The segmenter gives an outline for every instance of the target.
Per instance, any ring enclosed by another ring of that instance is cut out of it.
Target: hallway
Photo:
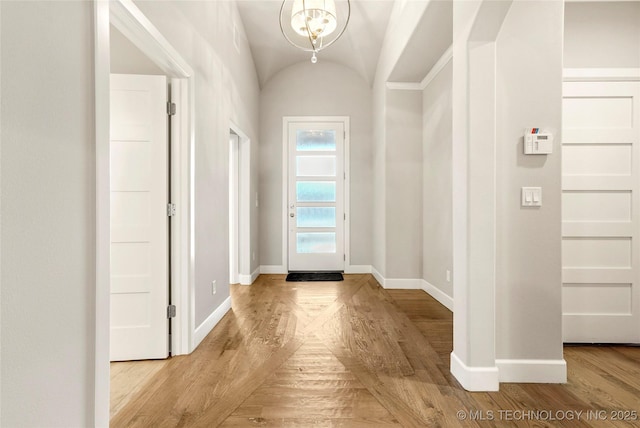
[[[172,358],[151,379],[137,396],[111,419],[113,427],[164,427],[333,426],[356,427],[389,426],[419,427],[426,426],[494,426],[495,422],[458,421],[457,411],[493,411],[497,423],[502,410],[562,410],[576,412],[594,410],[637,410],[637,397],[640,393],[640,348],[610,347],[565,347],[565,357],[569,366],[569,381],[566,385],[502,384],[500,393],[470,393],[463,390],[449,372],[449,357],[452,347],[452,314],[421,290],[383,290],[371,275],[346,275],[342,283],[286,283],[283,275],[263,275],[251,286],[232,285],[233,308],[192,355]],[[580,420],[552,421],[542,426],[618,426],[611,421],[587,421],[584,414]],[[534,421],[518,421],[518,426],[530,426]]]

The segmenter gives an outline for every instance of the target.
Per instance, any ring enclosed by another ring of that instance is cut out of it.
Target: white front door
[[[167,315],[169,276],[168,219],[167,215],[168,193],[168,148],[166,103],[167,99],[167,81],[165,76],[112,75],[111,80],[110,179],[111,199],[111,336],[110,353],[112,361],[167,358],[168,354],[168,322]]]
[[[345,121],[327,122],[297,122],[293,121],[288,123],[287,135],[289,160],[288,187],[288,267],[290,271],[343,271],[345,263],[344,230],[345,217],[344,204],[344,188],[345,178],[344,159]]]
[[[563,341],[568,342],[609,343],[640,343],[640,284],[639,280],[640,244],[640,82],[564,82],[562,167],[563,171],[562,211],[563,285]]]

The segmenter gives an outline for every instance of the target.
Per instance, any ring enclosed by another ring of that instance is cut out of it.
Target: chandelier
[[[311,62],[315,64],[317,60],[316,54],[328,47],[340,38],[346,29],[350,18],[351,9],[350,0],[338,2],[343,8],[336,8],[336,0],[284,0],[281,7],[279,21],[282,34],[290,44],[306,52],[312,52]]]

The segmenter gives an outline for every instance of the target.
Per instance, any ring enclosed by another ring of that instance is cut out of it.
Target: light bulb
[[[315,39],[319,37],[324,37],[334,32],[337,26],[337,19],[336,8],[334,0],[294,0],[291,19],[291,25],[294,31],[300,35],[306,37],[311,37]]]

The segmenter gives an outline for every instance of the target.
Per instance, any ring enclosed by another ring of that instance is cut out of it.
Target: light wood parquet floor
[[[562,385],[502,384],[499,393],[468,393],[461,387],[449,372],[449,355],[452,349],[452,313],[421,290],[383,290],[371,275],[345,275],[345,281],[333,283],[286,283],[283,275],[263,275],[251,286],[232,285],[233,307],[193,354],[169,359],[111,420],[112,427],[452,427],[552,426],[589,427],[640,426],[632,412],[640,413],[640,347],[565,347],[570,382]],[[554,417],[540,419],[517,411],[551,411]],[[626,421],[611,421],[615,410],[627,411]],[[574,419],[564,419],[559,411],[570,412]],[[457,412],[464,412],[466,419],[459,419]]]

